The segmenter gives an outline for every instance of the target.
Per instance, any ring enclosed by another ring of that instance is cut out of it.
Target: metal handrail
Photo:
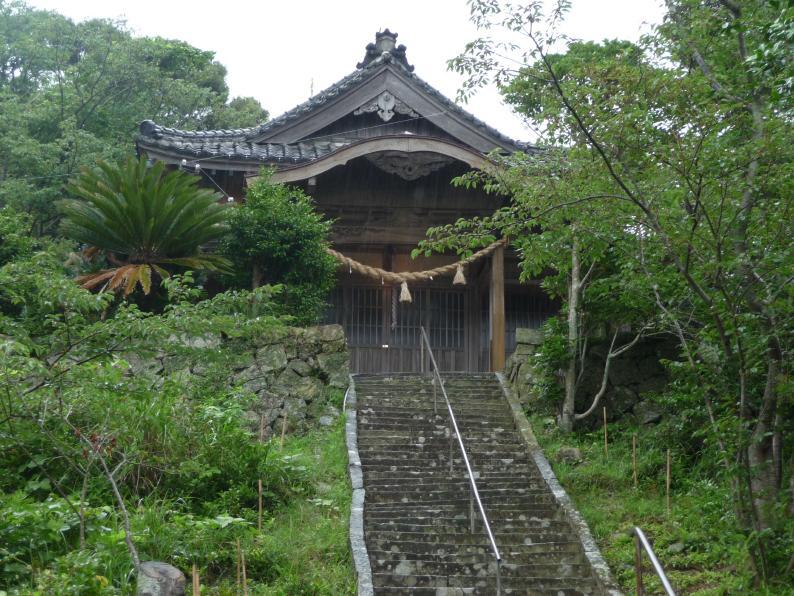
[[[635,536],[635,562],[636,592],[637,596],[643,596],[645,593],[642,575],[642,549],[645,550],[657,575],[659,578],[665,591],[668,596],[676,596],[674,591],[645,534],[639,527],[634,527],[633,532]]]
[[[438,367],[431,348],[428,336],[424,327],[420,326],[422,340],[421,347],[421,368],[424,373],[424,351],[426,347],[433,370],[434,376],[434,410],[437,414],[435,383],[437,379],[448,410],[450,426],[449,430],[450,438],[450,473],[453,467],[452,448],[452,440],[453,430],[467,471],[470,487],[470,531],[474,534],[474,502],[476,501],[496,562],[496,594],[501,596],[501,556],[492,531],[489,521],[482,503],[474,476],[460,432]]]

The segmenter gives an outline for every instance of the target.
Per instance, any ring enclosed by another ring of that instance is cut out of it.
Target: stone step
[[[449,428],[448,417],[444,416],[427,416],[416,414],[405,416],[385,416],[369,412],[358,411],[358,424],[360,429],[407,429],[429,428],[441,430]],[[515,427],[513,420],[507,416],[472,416],[468,418],[459,417],[456,413],[456,419],[460,428],[489,430],[493,428],[502,428],[514,431]]]
[[[469,498],[467,493],[462,495],[451,491],[442,493],[413,492],[397,493],[381,493],[367,489],[366,496],[372,504],[389,503],[402,505],[409,504],[443,505],[448,504],[459,506],[468,505]],[[492,509],[508,507],[512,508],[525,507],[531,507],[537,505],[550,505],[555,502],[551,494],[528,494],[512,495],[507,491],[498,492],[492,491],[480,491],[481,497],[488,513]]]
[[[389,518],[394,520],[409,519],[425,514],[436,509],[424,508],[420,510],[416,508],[401,508],[401,504],[388,503],[386,509],[378,504],[373,504],[364,512],[368,519],[385,519]],[[484,505],[490,523],[495,526],[505,520],[512,520],[526,514],[527,508],[522,507],[510,509],[502,507],[497,504]],[[555,521],[561,519],[561,513],[559,509],[553,506],[534,506],[532,516]],[[461,517],[468,519],[469,506],[467,502],[466,505],[437,511],[436,515],[452,518]]]
[[[390,492],[401,493],[419,491],[425,492],[430,491],[438,491],[458,493],[465,492],[467,495],[471,485],[468,480],[462,478],[458,480],[443,480],[431,478],[417,478],[400,482],[399,479],[381,479],[375,480],[364,478],[368,483],[368,488],[376,492]],[[534,483],[528,482],[523,478],[517,479],[490,480],[481,478],[474,481],[478,491],[481,495],[488,494],[484,491],[503,490],[511,490],[518,494],[546,494],[548,489],[538,481]]]
[[[446,425],[439,425],[415,426],[403,428],[379,428],[363,424],[358,431],[359,438],[372,437],[382,439],[393,439],[397,441],[419,437],[423,437],[428,440],[435,438],[449,439],[450,434],[454,435],[454,429],[450,430]],[[463,438],[472,441],[485,440],[495,437],[503,438],[508,437],[515,443],[519,445],[519,441],[515,438],[516,429],[494,424],[490,426],[482,426],[458,427]]]
[[[436,450],[449,456],[450,438],[441,436],[431,437],[425,437],[421,436],[412,438],[374,437],[363,436],[358,439],[359,451],[363,449],[375,449],[380,448],[388,451],[395,449],[406,451],[419,451]],[[474,437],[463,434],[462,439],[467,453],[481,453],[488,449],[492,451],[501,450],[510,450],[518,453],[522,446],[512,437]],[[460,450],[459,442],[452,438],[453,452]]]
[[[379,547],[379,550],[386,550],[397,541],[424,542],[431,544],[473,545],[487,547],[490,543],[480,524],[478,524],[474,534],[469,533],[468,529],[458,532],[435,532],[431,533],[419,532],[405,532],[380,530],[376,531],[368,530],[367,543]],[[494,536],[498,546],[515,547],[534,544],[535,543],[564,542],[571,541],[573,533],[546,532],[539,530],[531,534],[523,532],[494,532]]]
[[[439,532],[443,533],[447,532],[456,533],[462,531],[468,531],[469,525],[468,516],[462,515],[458,518],[414,519],[408,518],[387,520],[383,519],[374,519],[369,516],[365,518],[370,527],[373,531],[424,532],[422,533]],[[500,520],[491,520],[492,531],[499,533],[525,533],[529,535],[541,530],[563,534],[572,532],[569,524],[563,521],[555,520],[516,520],[512,521]],[[475,529],[479,524],[479,515],[475,514]]]
[[[370,558],[374,573],[390,573],[396,576],[413,575],[456,576],[481,577],[496,577],[496,563],[492,556],[482,556],[480,561],[467,563],[461,562],[442,562],[422,560],[401,560],[374,558]],[[590,574],[590,567],[582,563],[520,564],[503,561],[499,572],[503,580],[515,577],[560,577],[582,579],[588,579]]]
[[[358,399],[357,411],[367,414],[371,410],[376,413],[401,416],[420,415],[426,418],[431,416],[448,417],[448,409],[440,402],[435,409],[431,400],[421,400],[411,401],[404,399],[394,399],[390,398],[374,399],[364,397]],[[492,409],[495,416],[504,416],[505,412],[502,408],[498,398],[486,400],[480,398],[464,401],[453,401],[451,405],[455,418],[478,415],[482,418],[488,418]]]
[[[467,498],[470,491],[470,485],[468,481],[456,483],[436,483],[432,482],[426,483],[372,484],[367,486],[367,493],[375,495],[382,494],[389,494],[402,496],[415,494],[422,495],[431,495],[441,498]],[[512,482],[506,485],[483,483],[477,483],[477,491],[483,499],[491,498],[496,499],[503,497],[548,496],[548,491],[544,488],[536,488],[528,487],[525,483],[517,484]]]
[[[376,594],[431,594],[435,596],[495,593],[495,564],[481,520],[475,519],[475,533],[469,532],[470,483],[455,437],[450,456],[450,435],[446,404],[438,387],[435,391],[429,377],[414,374],[356,375],[358,442],[365,488],[364,523]],[[552,594],[563,596],[593,593],[597,587],[580,543],[534,463],[518,431],[500,385],[493,374],[474,375],[444,375],[445,386],[467,452],[482,501],[504,561],[502,570],[503,594]]]
[[[380,397],[397,398],[411,400],[429,399],[432,403],[434,396],[433,386],[410,386],[402,388],[363,388],[357,387],[356,392],[357,397],[367,398]],[[492,387],[478,388],[456,387],[446,386],[447,396],[451,404],[464,399],[483,400],[499,400],[502,396],[501,388]],[[435,399],[439,403],[445,403],[442,391],[438,388],[435,392]]]
[[[365,477],[368,483],[377,484],[382,482],[391,483],[429,482],[442,483],[468,483],[469,475],[461,469],[457,473],[450,476],[448,465],[441,468],[437,467],[420,469],[405,469],[395,466],[391,469],[384,471],[365,471]],[[478,485],[484,483],[514,482],[518,486],[546,488],[545,482],[539,477],[528,477],[525,472],[531,470],[527,465],[521,474],[511,473],[513,470],[495,471],[489,468],[481,471],[474,470],[474,478]]]
[[[431,385],[425,386],[409,386],[402,388],[361,388],[357,386],[356,391],[357,398],[385,398],[402,399],[416,401],[428,401],[432,404],[434,397],[434,392]],[[463,387],[453,388],[446,385],[447,397],[451,404],[467,400],[488,400],[496,402],[500,400],[503,394],[500,388],[467,388]],[[435,399],[438,405],[445,404],[443,393],[438,388],[435,392]]]
[[[376,455],[392,455],[394,451],[399,450],[405,452],[416,452],[419,456],[423,450],[434,455],[448,457],[449,449],[449,438],[440,438],[427,441],[391,445],[387,442],[359,443],[359,451],[374,450]],[[529,459],[529,455],[517,441],[505,442],[503,447],[499,444],[481,444],[471,441],[467,442],[464,435],[464,445],[468,453],[473,453],[483,455],[496,455],[502,452],[509,452],[513,458]],[[454,440],[453,445],[453,451],[459,448]]]
[[[376,589],[381,586],[410,587],[427,587],[474,588],[495,590],[496,577],[483,577],[434,575],[402,575],[391,573],[373,573],[373,583]],[[504,587],[517,588],[524,588],[528,594],[534,594],[538,590],[555,590],[568,589],[579,590],[585,594],[592,594],[596,590],[592,578],[520,576],[502,578]]]
[[[482,595],[492,596],[495,592],[495,587],[477,588],[443,587],[419,587],[377,586],[375,594],[402,596],[455,596]],[[506,596],[520,595],[525,596],[586,596],[595,593],[591,590],[585,591],[567,588],[559,589],[530,589],[524,586],[513,587],[502,582],[502,593]]]
[[[462,546],[449,552],[424,552],[402,551],[396,552],[372,549],[368,551],[371,560],[380,562],[389,560],[398,561],[416,561],[472,564],[492,559],[491,549],[475,547],[479,552],[474,553],[464,552]],[[518,550],[507,551],[499,550],[504,562],[508,561],[513,564],[551,564],[569,564],[578,565],[583,564],[584,557],[578,544],[572,543],[573,547],[570,552],[561,551],[543,552],[522,552]]]
[[[492,551],[489,543],[477,544],[457,544],[420,542],[405,540],[393,541],[388,549],[381,549],[373,548],[373,552],[384,550],[399,554],[407,559],[416,558],[426,558],[452,556],[491,556]],[[537,541],[531,544],[509,545],[511,544],[499,545],[500,553],[504,560],[518,560],[522,557],[532,557],[536,555],[569,557],[582,556],[583,551],[580,544],[573,540],[560,540],[558,541]]]

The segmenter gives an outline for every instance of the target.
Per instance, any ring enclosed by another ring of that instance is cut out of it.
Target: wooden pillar
[[[491,336],[491,371],[500,371],[504,369],[505,363],[505,310],[504,287],[504,246],[499,246],[494,252],[491,259],[490,302]]]

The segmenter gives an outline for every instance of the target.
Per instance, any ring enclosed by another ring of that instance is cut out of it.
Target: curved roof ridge
[[[139,126],[139,134],[145,137],[161,138],[164,136],[207,139],[212,138],[246,141],[289,121],[307,112],[312,108],[322,105],[331,98],[336,96],[364,77],[367,71],[371,71],[389,61],[388,51],[378,58],[372,61],[367,65],[352,72],[293,108],[266,122],[251,127],[228,130],[208,130],[204,131],[186,130],[160,125],[149,119],[142,121]],[[395,60],[394,64],[401,64]]]
[[[162,126],[150,120],[145,120],[139,124],[139,137],[159,139],[166,137],[177,139],[216,140],[220,142],[249,142],[257,137],[280,127],[308,113],[340,95],[382,66],[391,65],[398,67],[401,73],[418,84],[423,90],[445,106],[452,113],[464,119],[474,126],[507,145],[521,151],[536,148],[530,143],[518,141],[500,132],[459,105],[417,75],[398,58],[386,51],[379,56],[308,99],[297,106],[266,122],[252,127],[228,130],[191,131]]]

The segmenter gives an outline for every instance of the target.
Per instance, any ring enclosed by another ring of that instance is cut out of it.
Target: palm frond
[[[59,201],[59,208],[65,216],[62,225],[63,234],[97,250],[126,262],[122,266],[78,278],[83,287],[94,288],[104,282],[113,291],[123,289],[126,296],[139,285],[147,295],[151,289],[153,272],[162,279],[170,275],[164,265],[170,265],[227,272],[231,264],[219,256],[201,254],[200,246],[221,237],[226,231],[227,207],[219,203],[216,193],[198,186],[199,179],[180,171],[168,171],[161,161],[149,167],[144,157],[113,165],[101,161],[96,169],[85,169],[66,187],[75,198]]]

